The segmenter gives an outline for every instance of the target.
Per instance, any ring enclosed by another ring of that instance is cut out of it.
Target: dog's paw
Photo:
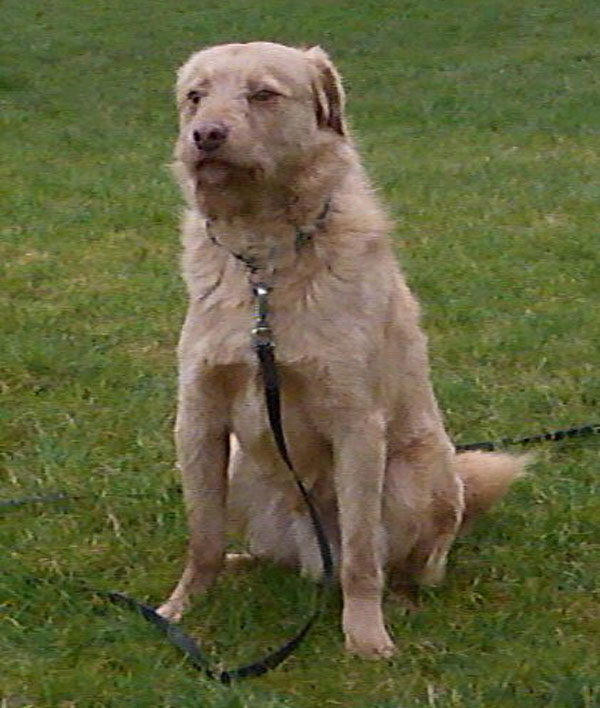
[[[443,582],[446,573],[447,557],[451,542],[446,540],[435,547],[428,558],[425,565],[418,576],[418,581],[420,585],[431,586],[435,587]]]
[[[231,552],[226,554],[225,561],[225,565],[227,570],[235,571],[244,569],[254,564],[257,559],[254,555],[244,552]]]
[[[183,615],[187,605],[183,600],[175,599],[170,599],[161,605],[156,609],[156,613],[168,621],[175,623],[180,621]]]
[[[365,599],[367,598],[346,597],[344,601],[343,619],[342,623],[345,637],[345,643],[347,651],[366,658],[388,658],[395,652],[395,646],[386,629],[383,617],[380,599],[376,597]]]
[[[361,657],[371,659],[390,658],[396,651],[396,647],[387,633],[384,628],[383,631],[362,633],[358,636],[354,634],[346,633],[346,640],[345,645],[347,651]]]
[[[397,582],[393,584],[391,583],[388,589],[390,593],[389,600],[394,603],[397,607],[402,609],[406,614],[411,615],[416,614],[420,611],[418,590],[418,586],[414,583],[401,582]]]

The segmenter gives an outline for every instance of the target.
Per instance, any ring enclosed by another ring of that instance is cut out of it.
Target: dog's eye
[[[187,97],[188,101],[194,105],[198,105],[203,97],[201,93],[193,90],[188,92]]]
[[[262,89],[250,95],[250,100],[260,102],[265,102],[275,98],[280,95],[276,92],[268,89]]]

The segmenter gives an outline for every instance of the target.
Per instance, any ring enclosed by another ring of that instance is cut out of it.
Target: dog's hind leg
[[[388,542],[389,566],[392,573],[401,583],[438,584],[444,578],[447,556],[460,525],[464,507],[463,486],[452,465],[452,451],[447,441],[434,432],[406,447],[402,453],[388,462],[386,477],[386,492],[384,498],[384,516]]]

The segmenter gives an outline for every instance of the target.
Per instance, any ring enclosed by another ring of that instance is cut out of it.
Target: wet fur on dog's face
[[[343,95],[337,75],[318,46],[305,51],[264,42],[212,47],[194,54],[178,73],[177,100],[180,118],[180,132],[175,151],[175,157],[195,183],[204,186],[221,184],[240,171],[259,177],[278,179],[287,171],[292,172],[326,141],[345,134],[342,119]],[[214,135],[216,139],[202,139],[207,135]]]

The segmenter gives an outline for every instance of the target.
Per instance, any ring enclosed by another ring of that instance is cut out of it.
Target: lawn
[[[186,302],[178,271],[178,218],[181,201],[167,168],[177,126],[171,97],[175,69],[192,51],[206,44],[261,38],[293,44],[323,44],[345,75],[351,124],[370,172],[395,219],[399,259],[423,305],[437,393],[456,442],[506,437],[598,421],[600,144],[600,6],[596,0],[367,0],[173,1],[5,0],[2,7],[3,38],[0,184],[3,192],[0,378],[0,501],[63,491],[72,499],[0,508],[0,707],[246,708],[592,708],[600,703],[598,644],[598,438],[541,445],[531,474],[454,549],[447,583],[423,594],[421,611],[408,617],[393,596],[386,597],[385,612],[400,651],[390,661],[366,662],[343,654],[338,597],[332,596],[326,613],[299,652],[271,675],[227,688],[205,681],[139,617],[108,604],[101,593],[118,588],[153,605],[165,598],[180,570],[186,535],[172,441],[176,341]],[[224,578],[194,608],[182,624],[227,666],[253,659],[291,634],[311,609],[313,586],[290,573],[267,566]]]

